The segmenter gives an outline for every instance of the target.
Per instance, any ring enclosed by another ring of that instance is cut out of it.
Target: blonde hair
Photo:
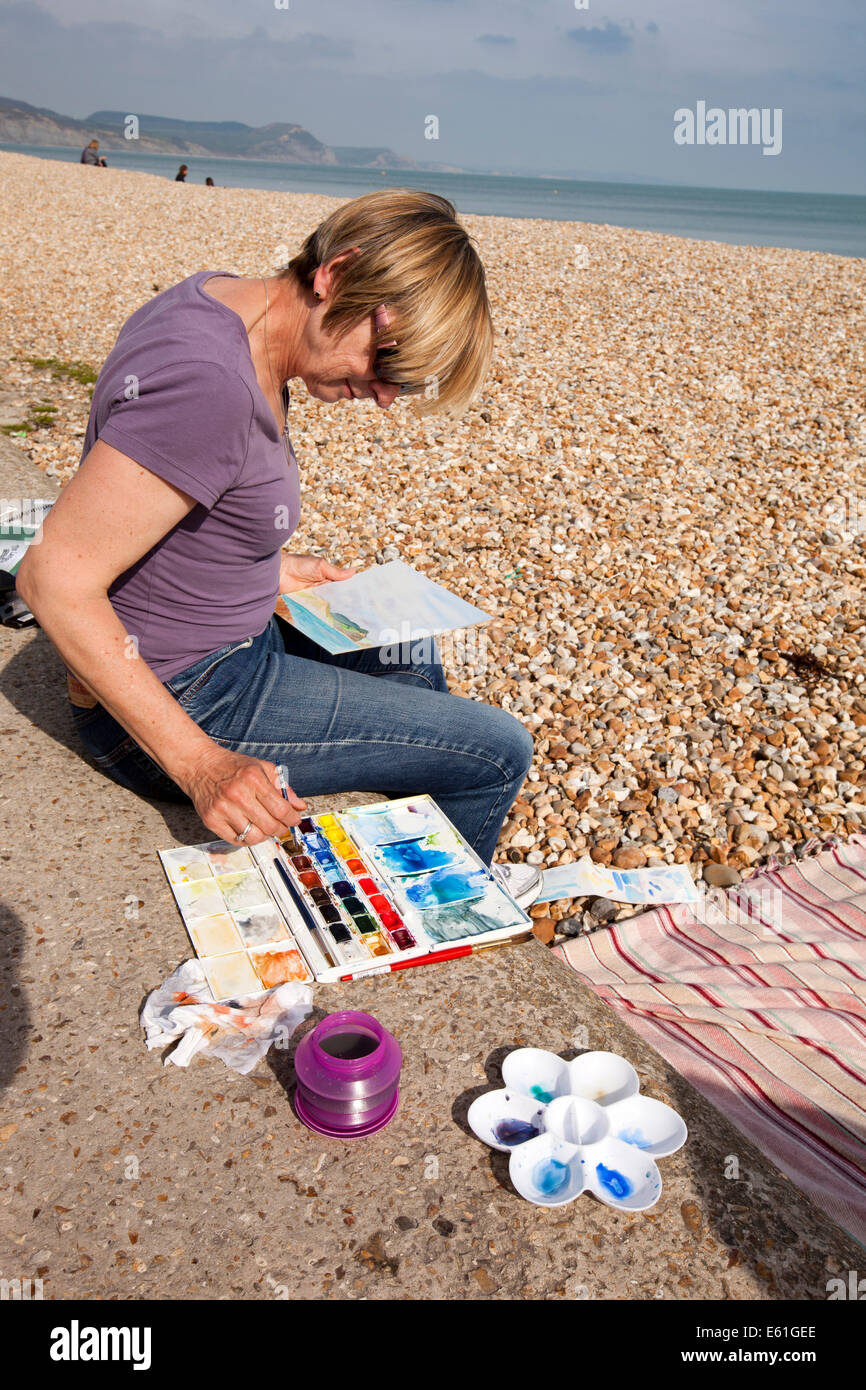
[[[493,330],[482,262],[452,203],[433,193],[411,189],[384,189],[356,198],[337,209],[311,233],[281,275],[311,290],[317,267],[356,247],[362,252],[342,265],[321,325],[340,337],[385,303],[390,323],[377,331],[376,342],[382,346],[395,339],[398,345],[389,352],[387,379],[425,387],[416,399],[420,415],[439,410],[459,416],[481,388],[492,357]]]

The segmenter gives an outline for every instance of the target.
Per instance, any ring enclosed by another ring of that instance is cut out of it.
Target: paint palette
[[[587,1052],[569,1062],[543,1049],[523,1048],[511,1052],[502,1063],[503,1089],[485,1093],[471,1104],[467,1118],[474,1133],[491,1147],[510,1154],[509,1174],[517,1193],[537,1205],[552,1207],[565,1205],[587,1190],[608,1205],[621,1210],[640,1211],[655,1205],[661,1195],[662,1181],[655,1159],[672,1154],[686,1142],[687,1128],[681,1117],[668,1105],[640,1094],[638,1074],[627,1060],[608,1051]]]
[[[234,999],[292,981],[310,981],[312,974],[248,849],[220,841],[160,852],[160,858],[192,942],[216,1001]]]
[[[331,981],[387,970],[393,962],[405,962],[464,944],[486,944],[529,932],[531,921],[428,795],[305,817],[289,836],[247,848],[219,842],[159,852],[162,863],[191,939],[218,1000],[269,988],[288,979]]]

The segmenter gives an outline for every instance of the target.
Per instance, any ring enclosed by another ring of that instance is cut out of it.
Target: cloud
[[[355,54],[356,46],[354,41],[330,36],[321,33],[305,32],[289,40],[293,57],[341,59],[351,57]]]
[[[516,44],[516,39],[512,36],[493,33],[478,35],[476,42],[492,46],[510,46]]]
[[[608,21],[603,28],[598,27],[574,29],[567,30],[569,38],[596,53],[612,55],[624,52],[632,46],[633,38],[619,25]]]

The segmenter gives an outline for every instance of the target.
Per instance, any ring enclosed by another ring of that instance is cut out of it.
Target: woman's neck
[[[303,331],[309,309],[303,289],[292,279],[272,277],[266,279],[268,309],[265,317],[265,288],[259,281],[261,306],[260,329],[267,359],[278,389],[297,375]]]

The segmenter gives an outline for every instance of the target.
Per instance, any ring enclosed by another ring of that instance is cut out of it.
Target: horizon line
[[[866,199],[866,192],[854,193],[808,189],[774,189],[747,187],[736,185],[709,185],[694,183],[679,183],[651,176],[630,179],[586,175],[579,177],[570,174],[545,172],[534,174],[512,170],[499,171],[469,167],[449,169],[383,167],[372,165],[323,164],[314,162],[293,162],[247,155],[220,154],[213,152],[192,155],[181,151],[135,150],[120,146],[117,152],[126,152],[132,157],[178,158],[183,161],[220,160],[231,163],[266,164],[282,168],[304,170],[317,169],[350,172],[372,172],[400,174],[423,173],[442,177],[523,178],[545,183],[558,179],[564,183],[609,185],[613,187],[634,188],[656,187],[711,192],[734,192],[767,196]],[[74,144],[51,145],[30,143],[29,148],[35,150],[73,150]],[[29,142],[0,141],[0,150],[11,153]]]

